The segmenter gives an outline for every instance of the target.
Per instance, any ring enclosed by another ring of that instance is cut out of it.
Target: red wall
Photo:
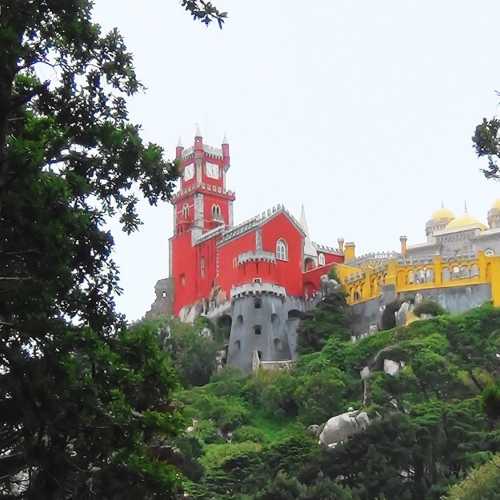
[[[255,251],[256,245],[255,229],[222,245],[218,248],[219,253],[220,271],[218,279],[219,285],[226,291],[228,298],[232,285],[241,283],[240,278],[240,271],[236,263],[237,256],[242,253],[250,251]]]
[[[331,269],[335,264],[343,261],[343,256],[333,255],[335,257],[339,260],[333,261],[326,265],[317,267],[309,271],[303,272],[303,279],[304,293],[309,296],[320,289],[320,277],[325,274],[328,274]]]
[[[172,250],[174,257],[172,264],[172,273],[175,283],[174,314],[177,314],[183,306],[192,304],[204,298],[208,298],[215,282],[216,276],[216,239],[213,238],[193,247],[191,245],[191,233],[189,232],[176,236],[172,241]],[[203,258],[205,262],[205,270],[202,276],[201,263]],[[185,285],[182,285],[182,273],[185,277]]]
[[[229,199],[220,197],[215,194],[214,195],[204,194],[204,217],[205,221],[204,224],[207,229],[211,229],[219,225],[221,223],[213,223],[212,210],[212,205],[216,204],[220,206],[221,210],[221,214],[226,225],[228,224],[229,220]]]
[[[301,233],[284,213],[279,213],[262,226],[262,242],[263,250],[275,253],[276,249],[276,242],[281,238],[287,242],[288,250],[288,260],[284,261],[278,260],[276,266],[276,284],[284,287],[289,295],[296,296],[302,296],[303,292],[302,269],[303,237]]]

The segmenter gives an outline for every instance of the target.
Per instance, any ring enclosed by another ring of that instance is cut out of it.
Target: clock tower
[[[225,137],[220,149],[204,144],[199,128],[197,128],[193,146],[186,149],[179,143],[176,149],[176,158],[179,163],[179,170],[181,175],[180,190],[173,198],[174,210],[174,225],[175,235],[190,231],[195,239],[205,232],[220,226],[233,226],[233,202],[235,198],[234,193],[226,189],[226,174],[230,166],[229,146]]]
[[[203,139],[199,128],[197,128],[193,145],[185,149],[179,141],[176,152],[180,178],[179,191],[172,197],[174,234],[170,239],[170,276],[174,279],[175,289],[174,312],[178,312],[178,304],[190,304],[209,295],[218,278],[218,269],[216,255],[216,245],[220,232],[233,225],[233,203],[235,199],[234,193],[226,189],[226,174],[230,166],[229,146],[225,136],[219,149],[203,143]],[[210,235],[204,237],[209,231]]]

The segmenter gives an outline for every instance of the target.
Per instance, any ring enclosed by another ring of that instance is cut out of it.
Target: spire
[[[300,224],[303,230],[307,237],[309,237],[309,231],[306,218],[305,209],[303,204],[301,204],[301,209]]]
[[[182,140],[180,136],[179,137],[177,147],[183,147],[182,142]]]
[[[467,202],[465,199],[464,204],[464,213],[467,214],[468,214],[468,211]]]
[[[196,128],[195,137],[202,137],[200,127],[198,123],[196,123]]]
[[[227,135],[228,134],[224,133],[224,138],[223,136],[222,144],[228,144]]]
[[[304,243],[304,256],[317,257],[317,252],[309,236],[309,231],[306,218],[304,205],[301,203],[301,209],[300,224],[305,234]]]

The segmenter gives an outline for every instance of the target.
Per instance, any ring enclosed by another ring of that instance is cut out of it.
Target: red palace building
[[[302,313],[317,295],[324,277],[335,263],[343,262],[343,241],[339,240],[339,250],[316,244],[310,241],[303,208],[300,223],[281,204],[235,226],[233,220],[234,192],[227,189],[226,176],[231,164],[229,145],[225,137],[220,149],[205,144],[198,129],[192,147],[184,148],[179,144],[176,150],[181,176],[180,189],[172,199],[174,211],[174,234],[170,239],[170,274],[168,289],[173,314],[185,321],[191,321],[202,313],[213,319],[225,318],[231,325],[226,362],[248,372],[258,364],[285,362],[295,358],[297,324]]]

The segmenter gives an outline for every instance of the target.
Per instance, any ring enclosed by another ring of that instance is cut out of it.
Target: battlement
[[[196,245],[208,240],[224,232],[225,228],[222,224],[202,234],[195,239],[193,243],[194,244]]]
[[[237,261],[238,265],[244,264],[248,262],[267,262],[275,264],[276,262],[276,257],[274,253],[261,250],[251,251],[243,253],[238,256]]]
[[[361,265],[378,261],[386,261],[398,259],[402,256],[397,252],[389,251],[391,252],[372,252],[364,254],[348,262],[349,266],[361,266]]]
[[[223,159],[224,156],[223,151],[221,148],[214,147],[209,145],[203,144],[203,150],[207,156],[218,159]],[[191,146],[186,148],[182,151],[182,159],[185,160],[191,159],[194,155],[194,148],[195,147]]]
[[[343,252],[338,248],[334,248],[329,246],[316,243],[317,242],[312,242],[313,245],[316,250],[321,252],[337,254],[338,255],[343,255]]]
[[[231,301],[235,300],[235,299],[249,296],[262,295],[271,295],[283,298],[283,300],[286,296],[286,292],[285,288],[274,284],[268,283],[250,283],[237,286],[233,287],[231,290]]]
[[[203,192],[207,194],[214,193],[220,195],[225,196],[232,200],[236,199],[235,198],[235,193],[230,190],[225,190],[220,186],[204,183],[206,182],[198,182],[193,184],[187,188],[180,191],[171,197],[171,203],[174,204],[181,199],[195,192]]]
[[[297,220],[282,204],[279,204],[235,226],[225,233],[219,244],[222,244],[260,225],[267,220],[279,213],[285,213],[303,233],[300,223]]]

